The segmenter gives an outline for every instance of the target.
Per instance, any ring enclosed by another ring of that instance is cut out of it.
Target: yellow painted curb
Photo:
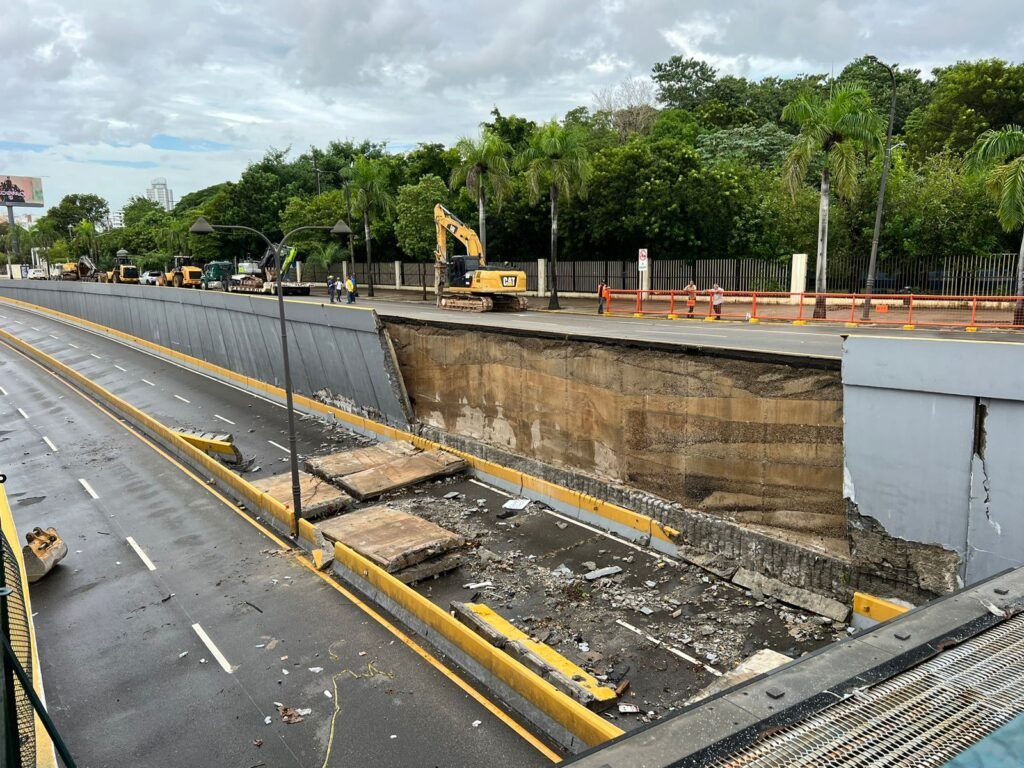
[[[757,324],[761,322],[760,318],[752,317],[747,321],[751,324]]]
[[[712,322],[716,321],[717,318],[713,316],[707,316],[703,318],[704,322]]]
[[[792,325],[799,326],[805,326],[808,324],[807,321],[803,320],[794,320],[796,321],[792,321]]]
[[[916,326],[912,324],[906,324],[902,326],[903,330],[915,330]]]
[[[844,326],[848,328],[853,328],[858,327],[859,324],[855,322],[849,322],[849,321],[844,323]]]
[[[965,329],[966,332],[977,332],[978,328],[975,326],[967,326]]]

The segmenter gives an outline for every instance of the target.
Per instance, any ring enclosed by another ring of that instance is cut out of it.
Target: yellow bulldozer
[[[436,260],[438,277],[437,288],[440,306],[447,310],[477,312],[500,311],[524,311],[529,307],[523,294],[526,289],[526,275],[523,271],[488,266],[478,234],[441,204],[437,204],[433,210],[437,234]],[[466,247],[466,254],[449,256],[447,252],[447,238],[450,233]]]
[[[165,264],[165,269],[163,275],[157,279],[157,284],[164,286],[199,288],[202,282],[203,269],[195,264],[191,257],[179,255],[173,257],[173,264],[169,263]]]
[[[128,255],[127,250],[119,249],[116,254],[111,269],[99,275],[101,282],[105,282],[139,284],[140,280],[139,269]]]

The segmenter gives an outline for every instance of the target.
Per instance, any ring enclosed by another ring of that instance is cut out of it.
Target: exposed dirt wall
[[[838,371],[578,341],[534,338],[403,323],[387,325],[417,418],[425,424],[558,466],[571,467],[644,490],[689,506],[730,517],[758,512],[757,524],[800,530],[812,522],[816,533],[844,535],[845,509],[842,498],[842,389]]]

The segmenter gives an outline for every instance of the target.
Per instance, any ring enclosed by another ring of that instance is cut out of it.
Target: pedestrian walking
[[[697,301],[697,287],[692,278],[690,279],[684,290],[687,294],[687,309],[688,307],[687,317],[691,318],[693,317]]]
[[[597,313],[600,315],[605,313],[606,309],[606,291],[608,286],[603,282],[598,284],[597,292],[598,294],[598,308]]]
[[[327,279],[327,289],[330,301],[331,304],[335,303],[336,291],[338,284],[335,280],[334,275],[329,275]]]
[[[354,304],[357,296],[357,286],[353,277],[349,276],[345,282],[345,288],[347,296],[346,304]]]
[[[711,292],[711,302],[715,317],[720,319],[722,311],[722,306],[724,302],[724,292],[720,285],[714,282]]]

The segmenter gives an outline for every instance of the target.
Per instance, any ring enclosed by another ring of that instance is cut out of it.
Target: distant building
[[[152,180],[152,186],[147,191],[147,198],[151,201],[158,203],[163,208],[167,211],[171,211],[174,207],[173,191],[169,189],[165,178],[157,178]]]
[[[115,211],[110,211],[107,224],[109,229],[124,228],[124,219],[123,210],[113,210]]]
[[[23,214],[14,216],[14,220],[16,225],[25,229],[29,229],[39,220],[39,215],[35,214]]]

